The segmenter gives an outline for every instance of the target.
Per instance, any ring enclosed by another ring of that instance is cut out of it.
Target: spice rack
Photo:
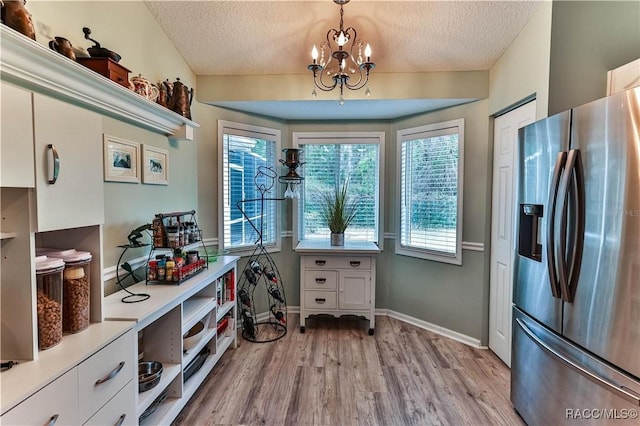
[[[152,222],[152,246],[147,264],[147,284],[172,284],[176,285],[208,268],[206,248],[202,240],[202,232],[197,223],[195,216],[195,210],[181,212],[163,213],[156,214]],[[171,251],[170,260],[154,259],[154,255],[159,251]],[[201,257],[197,249],[201,249],[205,256]],[[177,249],[183,256],[174,256]]]

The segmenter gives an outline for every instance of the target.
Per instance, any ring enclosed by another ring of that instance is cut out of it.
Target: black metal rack
[[[177,285],[208,268],[208,254],[202,239],[202,231],[199,227],[195,215],[195,210],[181,212],[161,213],[156,214],[151,226],[152,230],[152,244],[147,263],[147,284],[170,284]],[[154,277],[150,277],[149,264],[154,254],[158,251],[172,251],[172,256],[176,249],[181,250],[188,249],[198,249],[198,259],[192,263],[185,260],[183,265],[174,267],[171,279],[167,278],[163,280]]]

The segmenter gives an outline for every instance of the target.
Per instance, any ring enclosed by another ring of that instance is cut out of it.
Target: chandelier
[[[369,73],[376,66],[370,59],[372,51],[368,43],[363,49],[363,42],[357,38],[356,30],[352,27],[344,28],[343,15],[343,5],[351,0],[332,0],[340,6],[340,20],[339,29],[331,29],[327,32],[326,41],[321,43],[319,52],[314,44],[311,55],[314,62],[306,67],[313,72],[314,84],[312,95],[315,99],[317,94],[316,87],[323,91],[330,91],[339,86],[340,92],[339,100],[340,106],[344,104],[343,92],[345,87],[351,90],[358,90],[366,86],[365,96],[370,96],[371,92],[368,85]]]

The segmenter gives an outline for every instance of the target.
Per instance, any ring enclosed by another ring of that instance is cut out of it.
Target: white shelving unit
[[[104,312],[105,320],[132,321],[136,322],[135,331],[141,332],[144,351],[143,361],[160,361],[163,365],[163,373],[159,384],[150,390],[138,394],[137,417],[141,416],[163,392],[167,392],[166,398],[140,425],[170,424],[195,392],[228,348],[237,346],[237,333],[233,332],[229,335],[217,336],[217,324],[229,313],[234,320],[236,316],[236,296],[235,283],[237,275],[237,262],[239,258],[235,256],[222,256],[215,262],[209,264],[207,269],[177,285],[137,283],[127,289],[134,293],[145,293],[150,295],[149,299],[136,303],[124,303],[120,300],[127,294],[123,290],[104,298]],[[183,350],[183,335],[194,325],[203,319],[208,320],[203,335],[197,344],[187,351]],[[206,346],[210,352],[202,366],[184,383],[185,369]],[[227,300],[218,300],[218,287],[221,282],[230,283]]]

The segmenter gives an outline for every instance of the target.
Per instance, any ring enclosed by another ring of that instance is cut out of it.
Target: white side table
[[[345,246],[331,246],[329,241],[311,241],[307,240],[299,243],[295,249],[300,255],[300,332],[305,333],[305,319],[311,315],[318,314],[328,314],[337,317],[347,314],[361,316],[370,321],[369,335],[373,335],[375,326],[375,300],[376,254],[381,251],[376,244],[369,242],[345,242]]]

